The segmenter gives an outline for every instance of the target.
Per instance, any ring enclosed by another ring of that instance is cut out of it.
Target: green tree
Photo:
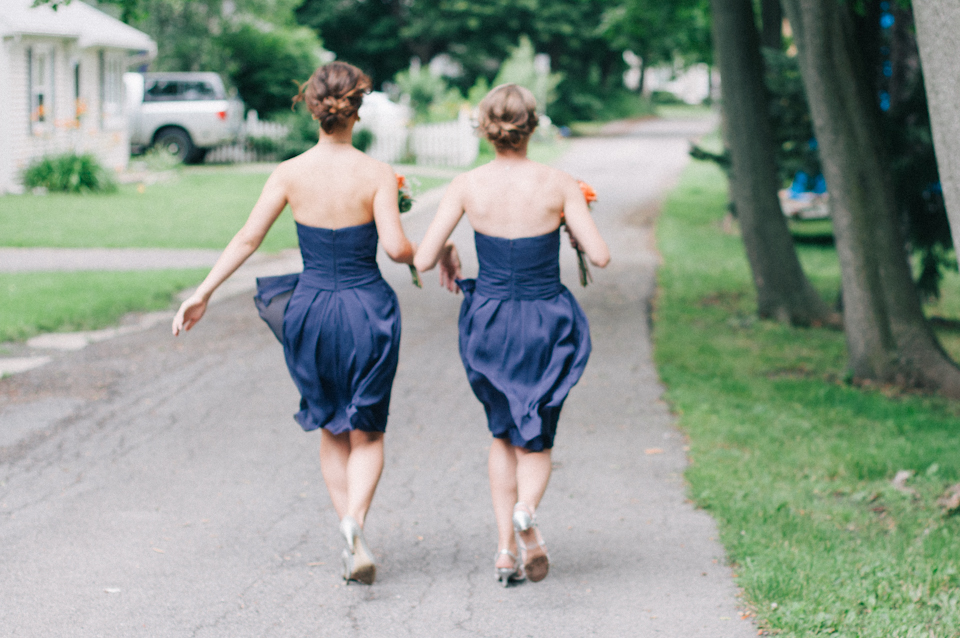
[[[775,140],[769,117],[769,97],[765,88],[760,36],[757,30],[752,3],[741,0],[711,0],[716,58],[723,81],[722,87],[725,140],[729,148],[731,196],[735,206],[744,244],[757,292],[758,315],[800,325],[840,323],[839,317],[826,306],[803,272],[778,199],[779,179],[775,157]]]
[[[653,65],[672,62],[686,56],[700,61],[709,58],[709,23],[704,5],[701,0],[676,0],[668,3],[658,0],[627,0],[612,5],[604,12],[600,28],[616,50],[632,50],[641,59],[640,76],[640,86],[642,90],[646,69]]]
[[[782,0],[792,28],[829,193],[842,278],[845,331],[852,372],[859,379],[936,390],[950,397],[960,397],[960,371],[944,352],[924,316],[908,262],[893,179],[890,150],[884,142],[879,110],[862,44],[857,37],[852,7],[834,0]]]
[[[545,112],[548,106],[556,100],[556,88],[562,80],[562,75],[557,73],[551,73],[548,67],[538,67],[536,56],[532,43],[527,36],[521,36],[520,41],[500,67],[497,75],[493,83],[495,85],[510,83],[518,84],[530,90],[536,98],[540,111]]]
[[[610,97],[622,91],[623,51],[604,35],[600,25],[605,12],[619,3],[614,0],[486,0],[475,2],[460,0],[345,0],[335,3],[324,0],[305,0],[297,10],[298,21],[318,31],[326,46],[342,59],[356,64],[371,74],[377,86],[408,66],[410,57],[417,57],[425,63],[441,52],[448,54],[463,67],[462,75],[447,80],[465,94],[481,77],[492,83],[500,67],[522,36],[528,36],[535,52],[549,54],[552,70],[563,76],[556,88],[557,98],[548,113],[556,122],[591,118],[602,112]],[[706,23],[702,10],[694,19],[674,25],[678,31],[704,31]],[[683,0],[683,4],[693,7],[702,0]],[[670,37],[680,42],[673,32]]]
[[[244,22],[221,34],[217,40],[225,55],[227,73],[248,107],[255,109],[263,116],[290,108],[291,98],[296,92],[296,85],[308,79],[319,63],[320,44],[315,32],[303,27],[279,27],[265,28],[254,23]]]

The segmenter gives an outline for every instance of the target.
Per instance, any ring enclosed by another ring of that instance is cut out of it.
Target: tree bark
[[[960,399],[960,371],[943,351],[923,314],[912,277],[897,212],[886,150],[882,147],[877,104],[854,32],[849,6],[834,0],[786,0],[782,1],[792,28],[829,192],[837,248],[842,274],[845,331],[852,372],[859,379],[934,390]]]
[[[839,324],[840,319],[819,296],[806,277],[799,262],[788,227],[780,206],[773,134],[768,114],[768,97],[763,78],[763,65],[752,3],[741,0],[711,0],[717,63],[720,71],[724,128],[731,159],[730,184],[732,199],[735,205],[744,244],[757,292],[759,316],[798,325]]]
[[[761,42],[762,46],[779,51],[782,49],[782,25],[783,15],[780,0],[761,0],[761,21],[762,25]]]

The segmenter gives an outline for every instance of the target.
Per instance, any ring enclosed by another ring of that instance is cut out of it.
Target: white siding
[[[3,54],[0,58],[0,104],[4,115],[0,130],[2,149],[0,160],[0,193],[17,190],[21,171],[35,158],[69,152],[94,153],[106,168],[120,170],[125,168],[129,160],[129,140],[121,93],[119,106],[105,108],[101,103],[102,88],[101,84],[100,49],[79,50],[74,41],[48,38],[24,38],[20,40],[5,38],[2,43]],[[31,123],[28,60],[27,50],[40,47],[53,52],[54,78],[52,112],[46,127],[33,127]],[[120,67],[121,72],[126,69],[127,55],[124,50],[104,50],[105,69]],[[80,92],[86,111],[77,118],[74,82],[74,64],[80,61]]]
[[[14,92],[10,82],[9,51],[12,40],[0,38],[0,113],[9,113],[11,106],[11,96]],[[0,195],[6,191],[11,181],[9,164],[11,155],[10,150],[12,146],[9,117],[0,117]]]

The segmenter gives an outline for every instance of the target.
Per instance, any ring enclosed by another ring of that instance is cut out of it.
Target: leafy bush
[[[420,122],[441,121],[455,119],[464,100],[459,90],[449,86],[446,80],[442,77],[433,75],[428,67],[412,65],[409,69],[399,72],[394,79],[397,89],[401,95],[409,96],[411,107],[414,111],[415,121]]]
[[[93,154],[82,154],[68,153],[63,155],[42,157],[34,162],[24,171],[23,178],[24,185],[29,189],[42,188],[55,192],[81,193],[86,192],[112,192],[116,190],[116,183],[108,172],[100,164]]]
[[[319,64],[320,43],[315,33],[306,28],[276,27],[267,28],[249,23],[244,23],[220,35],[218,41],[227,54],[230,80],[237,88],[247,107],[257,110],[262,117],[288,109],[298,84],[307,80]]]
[[[362,152],[366,152],[374,141],[375,135],[372,130],[366,129],[354,130],[352,137],[352,145]]]
[[[536,98],[539,113],[543,113],[557,98],[556,89],[563,77],[561,73],[549,73],[549,58],[543,58],[538,62],[537,55],[532,43],[527,36],[521,36],[516,47],[512,49],[508,58],[504,60],[493,83],[495,86],[506,83],[514,83],[529,89]]]

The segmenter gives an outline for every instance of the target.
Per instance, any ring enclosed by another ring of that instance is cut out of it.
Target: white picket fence
[[[260,121],[257,111],[251,109],[247,113],[239,138],[235,143],[222,145],[210,150],[205,157],[205,163],[249,163],[258,161],[262,159],[257,152],[251,149],[247,143],[247,138],[258,137],[269,137],[275,139],[284,138],[288,133],[288,128],[282,124]]]
[[[475,135],[468,110],[464,109],[455,121],[407,126],[396,117],[377,117],[378,113],[361,113],[361,126],[372,131],[375,137],[367,153],[378,160],[393,163],[413,159],[419,164],[450,167],[462,167],[471,165],[477,158],[479,151],[479,138]],[[258,155],[247,143],[248,138],[258,137],[283,138],[289,133],[287,127],[281,124],[260,121],[255,110],[250,110],[247,114],[240,137],[236,143],[216,147],[208,152],[205,159],[206,163],[248,163],[270,159]]]
[[[475,133],[468,110],[464,109],[456,121],[419,125],[412,128],[409,142],[410,150],[418,164],[453,167],[469,166],[475,161],[479,153],[479,139]]]

